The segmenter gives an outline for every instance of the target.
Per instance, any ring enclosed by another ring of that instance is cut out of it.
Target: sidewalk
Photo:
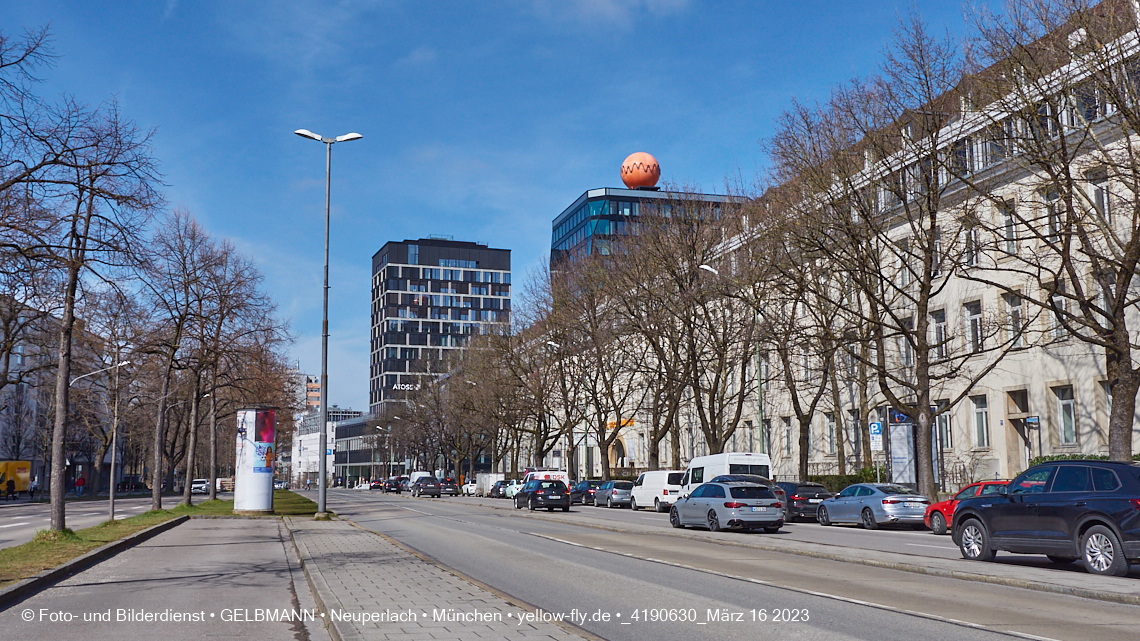
[[[326,615],[333,641],[377,640],[396,639],[403,641],[470,638],[499,639],[581,639],[585,636],[559,624],[537,621],[520,623],[520,613],[533,613],[535,608],[511,602],[413,553],[381,536],[358,528],[342,520],[325,521],[288,517],[284,521],[291,532],[309,582],[320,608]]]

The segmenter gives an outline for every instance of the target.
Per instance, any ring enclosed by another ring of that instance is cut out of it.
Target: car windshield
[[[729,487],[731,498],[742,499],[771,499],[775,498],[773,494],[767,487],[755,486],[745,486],[741,487]]]
[[[801,494],[822,493],[826,493],[827,491],[825,487],[821,485],[799,485],[796,491]]]
[[[677,472],[668,474],[666,483],[669,485],[681,485],[684,474],[683,472]]]
[[[420,478],[420,482],[424,484],[431,484],[438,483],[437,479],[433,477],[425,477],[421,479]]]
[[[615,482],[613,488],[619,490],[631,490],[633,487],[633,483],[628,481],[623,481],[619,482]]]
[[[880,485],[875,487],[883,493],[890,494],[917,495],[919,494],[915,491],[905,486],[890,484],[892,485]]]

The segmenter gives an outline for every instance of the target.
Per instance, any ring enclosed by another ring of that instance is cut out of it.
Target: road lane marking
[[[1009,630],[1000,630],[976,623],[900,608],[833,594],[779,584],[758,579],[730,574],[680,563],[639,556],[629,553],[609,550],[599,547],[579,544],[536,533],[527,533],[540,537],[601,552],[655,563],[756,584],[853,604],[961,626],[1001,634],[1007,634],[1037,641],[1059,641],[1051,638],[1036,636]]]
[[[29,522],[17,522],[19,523],[15,523],[4,525],[0,525],[0,528],[6,528],[27,525],[31,523]]]
[[[529,534],[533,536],[550,540],[569,545],[577,547],[586,547],[581,544],[565,540],[550,536],[532,532],[525,532],[525,534]]]

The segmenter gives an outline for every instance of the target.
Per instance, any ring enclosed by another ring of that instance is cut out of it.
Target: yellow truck
[[[15,491],[18,493],[27,492],[31,477],[31,463],[27,461],[0,461],[0,495],[5,495],[7,491],[7,484],[9,479],[15,480]]]

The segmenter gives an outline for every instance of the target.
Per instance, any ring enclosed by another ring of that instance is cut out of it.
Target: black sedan
[[[503,491],[503,487],[506,483],[505,479],[495,482],[492,486],[488,492],[487,496],[490,498],[505,498]]]
[[[520,509],[525,505],[529,510],[533,511],[539,508],[546,508],[549,512],[559,507],[565,512],[570,511],[570,496],[568,487],[560,480],[540,480],[536,479],[527,482],[517,493],[514,498],[515,509]]]
[[[383,490],[387,493],[394,492],[398,494],[403,490],[400,479],[392,478],[383,482]]]
[[[816,519],[818,505],[835,494],[829,492],[822,484],[806,482],[799,483],[785,482],[776,483],[786,494],[787,513],[786,518],[790,521],[800,518]]]
[[[1126,576],[1131,563],[1140,563],[1140,464],[1097,460],[1065,460],[1043,463],[1030,468],[1005,486],[999,486],[998,493],[964,499],[958,503],[954,514],[952,536],[965,559],[991,562],[999,550],[1022,554],[1045,554],[1053,563],[1066,564],[1080,561],[1088,572],[1099,575]]]
[[[599,480],[585,480],[579,482],[572,487],[570,491],[571,501],[572,504],[593,504],[595,495],[597,488],[605,481]]]
[[[381,480],[374,480],[370,482],[369,487],[370,490],[375,490],[379,489],[383,491],[385,482]]]
[[[440,479],[440,490],[442,494],[448,494],[452,496],[457,496],[460,492],[458,482],[453,478],[448,477],[446,478]]]
[[[411,486],[411,494],[414,496],[433,496],[438,499],[441,495],[441,489],[440,482],[434,477],[421,477],[414,482]]]

